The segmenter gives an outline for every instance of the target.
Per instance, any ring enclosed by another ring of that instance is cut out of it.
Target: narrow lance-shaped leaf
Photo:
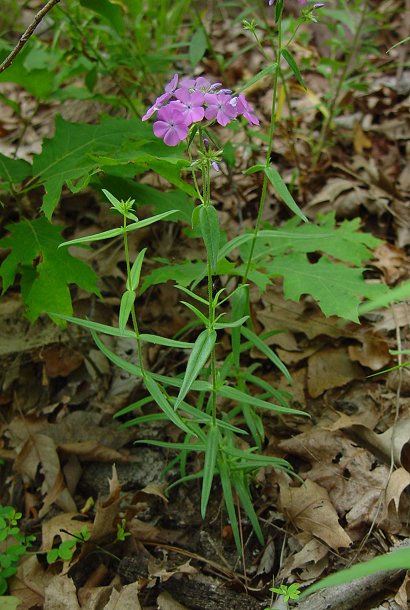
[[[122,332],[124,331],[130,315],[131,310],[134,304],[136,295],[134,291],[127,290],[123,293],[120,304],[119,319],[119,328]]]
[[[143,261],[147,248],[143,248],[138,254],[133,264],[130,272],[130,276],[127,280],[127,289],[135,291],[139,284],[140,275]]]
[[[207,439],[206,444],[204,466],[203,480],[201,496],[201,514],[202,518],[205,518],[207,505],[208,503],[213,479],[215,472],[215,468],[219,447],[219,441],[220,437],[219,428],[212,423],[207,434]]]
[[[301,598],[305,597],[316,591],[327,587],[344,584],[369,575],[388,570],[406,569],[410,569],[410,548],[404,548],[380,556],[370,560],[350,567],[335,574],[333,574],[310,586],[307,590],[302,593]]]
[[[266,167],[264,171],[267,177],[275,189],[277,193],[287,206],[300,218],[305,222],[309,222],[307,218],[303,213],[293,198],[287,187],[285,183],[281,177],[278,171],[272,167]]]
[[[154,379],[149,375],[145,374],[143,379],[146,387],[150,394],[158,405],[166,415],[170,421],[172,421],[175,425],[186,433],[191,433],[188,427],[174,410],[168,401],[165,395],[162,391],[160,387]]]
[[[287,380],[291,385],[292,379],[290,374],[287,368],[280,359],[273,351],[270,347],[265,344],[255,333],[246,327],[242,326],[241,329],[241,333],[250,341],[254,344],[254,346],[267,356],[272,363],[281,371]]]
[[[135,338],[135,332],[131,330],[125,329],[122,332],[119,328],[106,325],[88,320],[85,320],[71,316],[49,312],[44,312],[58,318],[78,325],[93,331],[112,336]],[[192,349],[194,344],[190,342],[175,340],[155,335],[145,333],[141,333],[140,336],[141,341],[158,345],[179,349]]]
[[[212,270],[215,274],[218,262],[219,238],[219,222],[218,213],[212,205],[205,205],[200,207],[199,216],[200,226],[202,235],[205,245]]]
[[[239,552],[241,549],[241,541],[237,517],[234,502],[231,483],[230,479],[231,475],[228,465],[223,457],[218,460],[218,465],[222,487],[223,495],[225,503],[232,529],[236,546]]]
[[[178,408],[193,384],[209,357],[216,341],[216,332],[208,329],[204,329],[197,338],[187,363],[185,374],[180,391],[174,405],[175,410]]]
[[[104,240],[121,235],[125,232],[129,232],[143,228],[177,212],[176,210],[171,210],[128,225],[125,229],[122,227],[117,228],[95,234],[64,242],[58,247],[63,247],[96,241]]]
[[[260,543],[264,545],[264,537],[255,511],[253,507],[252,498],[251,500],[249,489],[245,480],[245,475],[240,472],[235,474],[233,481],[234,486],[237,492],[242,505],[250,521]],[[244,459],[246,459],[246,454]]]
[[[281,53],[282,55],[285,59],[292,71],[296,77],[300,85],[305,89],[307,88],[302,77],[296,62],[289,50],[287,48],[283,48]]]

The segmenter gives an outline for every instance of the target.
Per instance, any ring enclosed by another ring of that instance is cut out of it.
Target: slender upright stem
[[[350,53],[338,78],[336,88],[330,104],[328,114],[324,122],[323,122],[318,145],[313,157],[313,166],[316,166],[322,153],[327,135],[331,124],[332,124],[339,99],[341,90],[351,67],[353,61],[357,53],[367,10],[368,9],[367,2],[363,2],[359,20],[350,49]]]
[[[278,43],[276,55],[276,64],[273,82],[273,92],[271,112],[271,119],[268,140],[268,146],[266,156],[266,167],[269,166],[272,149],[272,145],[273,137],[276,126],[276,103],[278,83],[280,76],[280,64],[282,48],[282,11],[277,22],[278,34]],[[264,174],[263,182],[257,218],[252,239],[246,267],[244,275],[242,279],[242,284],[245,284],[247,281],[251,265],[257,237],[259,232],[267,193],[268,179],[265,173]]]
[[[208,254],[207,253],[208,299],[208,312],[209,328],[213,328],[215,320],[215,309],[213,301],[213,274],[211,262]],[[210,358],[212,390],[211,393],[211,412],[213,425],[216,425],[216,391],[217,381],[216,364],[215,345],[212,349]],[[205,206],[212,205],[210,195],[210,161],[206,165],[205,163],[202,170],[203,176],[203,202]],[[201,133],[200,136],[202,138]]]
[[[135,311],[135,305],[131,309],[131,315],[133,327],[136,336],[138,357],[139,362],[138,363],[142,373],[142,376],[145,377],[145,372],[143,358],[142,346],[137,319]],[[127,219],[125,215],[123,217],[123,224],[124,232],[123,236],[125,257],[126,262],[127,280],[127,286],[131,287],[130,282],[131,274],[131,270],[129,252],[128,241],[126,229],[127,223]]]

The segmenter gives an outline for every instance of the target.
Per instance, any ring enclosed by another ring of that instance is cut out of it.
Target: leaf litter
[[[406,303],[367,316],[360,325],[323,316],[310,298],[302,296],[297,303],[284,298],[282,281],[275,279],[264,295],[252,294],[253,319],[260,330],[282,330],[268,340],[294,374],[296,400],[313,415],[311,424],[290,418],[268,427],[267,452],[292,460],[303,483],[280,473],[260,475],[254,490],[255,505],[270,535],[265,550],[251,538],[245,544],[249,597],[239,588],[238,564],[218,488],[210,501],[210,518],[202,524],[198,511],[198,492],[193,485],[182,486],[165,500],[159,474],[172,457],[158,451],[159,470],[154,472],[150,455],[131,449],[133,440],[144,437],[144,430],[120,429],[110,419],[117,409],[141,398],[140,383],[116,370],[91,347],[86,334],[71,327],[67,334],[45,320],[29,328],[21,316],[21,304],[16,294],[7,294],[1,302],[0,355],[3,366],[0,381],[1,429],[0,456],[7,461],[0,481],[4,501],[26,508],[25,525],[36,534],[41,552],[68,539],[86,525],[92,537],[78,548],[70,561],[48,567],[42,554],[23,558],[9,592],[23,600],[24,607],[126,610],[130,608],[195,609],[195,595],[210,608],[264,608],[272,573],[290,581],[312,582],[336,566],[380,553],[409,535],[409,415],[404,369],[398,381],[390,374],[366,380],[366,376],[396,363],[388,350],[397,349],[396,333],[400,331],[402,344],[408,348],[409,311]],[[302,171],[301,186],[306,198],[305,214],[335,212],[340,221],[360,215],[364,227],[389,242],[378,247],[367,267],[382,275],[388,286],[409,277],[409,165],[401,163],[399,147],[408,149],[408,93],[403,82],[369,75],[369,91],[352,95],[357,111],[338,116],[332,162],[323,167],[319,176],[310,170],[306,144],[297,137],[293,152],[287,139],[274,137],[275,162],[282,175],[291,181],[290,163],[297,154]],[[237,233],[236,226],[251,227],[261,183],[257,175],[242,175],[252,154],[240,135],[233,135],[238,163],[233,174],[215,176],[216,199],[224,203],[220,218],[229,238]],[[76,315],[115,324],[125,268],[122,251],[115,249],[83,251],[81,258],[92,260],[102,277],[101,291],[107,296],[103,305],[78,288],[74,301]],[[152,332],[173,337],[188,321],[170,284],[149,287],[141,303],[144,324]],[[30,126],[21,141],[17,156],[29,160],[40,153],[40,137],[52,134],[52,121],[43,121],[50,109],[40,106],[36,114],[31,97],[15,91],[23,106],[22,120],[7,112],[3,119],[8,135],[20,132],[25,114],[30,115]],[[71,214],[73,236],[106,229],[113,226],[103,207],[82,192],[74,196],[63,190],[65,209],[59,213],[66,225]],[[282,133],[305,129],[315,120],[314,95],[326,88],[326,80],[313,71],[306,75],[307,94],[295,85],[290,90],[298,124],[292,126],[284,110]],[[156,242],[157,255],[192,261],[202,253],[192,250],[192,239],[170,232],[158,235],[147,229],[140,239]],[[247,40],[241,28],[230,30],[221,22],[214,30],[217,51],[234,54]],[[254,52],[233,62],[227,73],[233,84],[256,73],[263,67]],[[271,102],[268,83],[260,81],[252,89],[253,100],[268,116]],[[271,189],[263,220],[274,224],[287,220]],[[161,359],[161,350],[154,349],[144,354],[157,369],[168,373],[182,361],[179,353],[171,365]],[[263,362],[263,378],[275,387],[286,384],[254,348],[250,358]],[[140,468],[145,460],[155,479],[129,478],[123,465]],[[409,589],[408,578],[395,587],[395,603],[406,609]],[[135,356],[126,340],[110,347],[135,363]],[[117,527],[125,517],[129,535],[122,544],[116,540]],[[152,429],[159,438],[174,438],[171,425]],[[135,558],[141,566],[124,577],[120,560],[132,568]],[[2,151],[14,154],[14,147],[2,137]],[[205,57],[207,72],[217,71],[215,63]],[[158,183],[158,178],[147,173],[144,184]],[[397,403],[400,410],[400,424],[394,431]],[[324,54],[327,48],[318,36],[315,43]],[[396,460],[396,469],[390,474],[390,455]],[[144,245],[136,241],[131,244],[134,253]]]

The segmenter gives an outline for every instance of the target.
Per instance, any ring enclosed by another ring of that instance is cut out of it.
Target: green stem
[[[135,333],[137,344],[137,348],[139,364],[142,373],[143,379],[145,376],[145,371],[144,366],[142,346],[135,309],[135,304],[131,310],[131,316],[133,327]],[[128,240],[126,229],[127,225],[127,219],[125,215],[123,217],[123,225],[124,231],[123,235],[125,258],[126,262],[127,278],[127,286],[131,287],[131,270],[129,253]]]
[[[278,83],[280,76],[280,64],[282,48],[282,11],[277,22],[278,34],[278,45],[276,55],[276,64],[273,83],[273,94],[271,112],[271,119],[268,140],[268,146],[266,156],[266,167],[269,167],[272,148],[273,137],[276,126],[276,103]],[[241,283],[246,285],[251,265],[257,237],[260,229],[261,221],[267,194],[268,179],[265,173],[264,174],[263,183],[258,212],[249,254],[244,276]]]
[[[211,261],[207,252],[208,298],[208,313],[209,327],[213,328],[215,320],[215,307],[213,301],[213,275]],[[211,412],[213,425],[216,425],[216,401],[217,383],[216,364],[215,345],[212,349],[210,358],[211,370],[211,380],[212,384],[211,399]],[[210,195],[210,163],[207,163],[203,168],[203,201],[205,206],[212,205]],[[203,137],[201,133],[199,137]]]
[[[323,150],[325,142],[330,126],[333,121],[341,90],[348,74],[353,60],[357,53],[367,10],[367,3],[363,1],[359,22],[356,29],[349,56],[338,78],[336,89],[331,101],[328,114],[325,121],[323,122],[318,145],[313,157],[313,167],[315,167],[319,160]]]

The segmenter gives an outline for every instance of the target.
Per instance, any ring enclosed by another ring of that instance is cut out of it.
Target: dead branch
[[[16,46],[15,47],[2,63],[0,66],[0,73],[2,73],[5,69],[11,65],[15,58],[22,49],[28,40],[44,17],[60,0],[49,0],[43,8],[36,14],[34,19],[27,28],[21,36]]]

